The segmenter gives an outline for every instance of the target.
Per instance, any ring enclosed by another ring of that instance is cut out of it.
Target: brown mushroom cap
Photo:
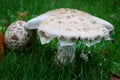
[[[106,38],[104,39],[110,40],[109,34],[112,30],[113,32],[114,27],[108,22],[99,18],[93,16],[85,12],[74,9],[63,8],[61,9],[52,10],[52,14],[39,25],[38,29],[38,33],[39,33],[42,44],[44,44],[50,42],[50,40],[51,40],[56,37],[59,38],[61,45],[72,45],[75,41],[79,39],[80,40],[84,41],[87,46],[92,45],[97,43],[100,42],[101,38]]]

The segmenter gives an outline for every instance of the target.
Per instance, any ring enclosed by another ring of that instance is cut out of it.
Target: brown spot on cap
[[[68,16],[67,15],[67,19],[70,19],[72,17]]]
[[[74,10],[72,10],[72,13],[78,13]]]
[[[100,36],[96,36],[94,40],[99,40],[101,37]]]
[[[53,19],[53,18],[49,20],[51,21],[55,20]]]
[[[81,29],[78,29],[79,32]]]
[[[19,23],[18,21],[19,25],[23,27],[23,22],[19,21]]]
[[[71,29],[70,28],[66,28],[67,31],[71,31]]]
[[[58,23],[62,23],[62,21],[58,21]]]
[[[15,35],[11,36],[11,39],[15,40],[19,40],[17,36],[18,35],[13,34]]]
[[[72,15],[72,17],[75,17],[75,15]]]
[[[90,29],[87,28],[83,28],[84,31],[88,31]]]
[[[61,12],[58,14],[64,14],[66,12]]]
[[[92,24],[96,24],[96,21],[92,21],[94,20],[90,21]]]

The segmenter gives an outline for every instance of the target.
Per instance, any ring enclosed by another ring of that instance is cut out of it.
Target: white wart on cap
[[[113,25],[108,22],[104,20],[91,15],[85,12],[73,9],[70,9],[66,8],[68,9],[61,8],[63,9],[58,9],[50,11],[51,12],[53,13],[43,21],[42,22],[39,26],[38,28],[38,32],[40,36],[41,42],[42,44],[49,43],[53,38],[57,37],[59,39],[60,43],[61,46],[72,45],[77,41],[75,40],[79,40],[78,39],[82,41],[88,46],[95,44],[99,42],[100,42],[101,38],[105,38],[106,40],[110,40],[110,35],[109,33],[114,29]]]
[[[16,48],[17,47],[26,45],[30,38],[30,34],[28,33],[24,27],[26,23],[25,21],[17,21],[12,23],[11,23],[9,27],[7,29],[5,35],[5,43],[7,47],[12,48]]]

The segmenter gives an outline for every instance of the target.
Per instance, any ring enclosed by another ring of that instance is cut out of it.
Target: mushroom
[[[30,38],[30,34],[24,27],[26,23],[25,21],[17,21],[12,23],[11,23],[7,29],[5,35],[5,45],[10,48],[14,48],[27,45],[27,43],[28,43]]]
[[[79,10],[66,8],[62,8],[60,9],[52,10],[45,13],[35,18],[34,18],[27,22],[25,28],[28,29],[38,29],[38,33],[40,37],[41,44],[45,44],[48,43],[55,38],[58,38],[58,49],[56,57],[56,61],[61,64],[66,64],[69,60],[69,62],[73,62],[73,61],[75,57],[75,44],[78,40],[82,42],[87,46],[90,47],[90,46],[100,42],[103,37],[106,40],[111,40],[110,36],[109,38],[111,31],[112,33],[114,28],[113,25],[106,21],[97,17],[91,15],[85,12]]]

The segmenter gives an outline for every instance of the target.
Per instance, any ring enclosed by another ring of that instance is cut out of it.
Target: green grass
[[[119,27],[120,23],[120,0],[1,0],[0,3],[0,29],[5,35],[5,32],[10,23],[11,23],[17,20],[18,14],[21,12],[28,11],[28,14],[26,18],[21,18],[21,20],[25,20],[26,21],[47,11],[50,10],[58,8],[73,8],[88,12],[89,13],[96,16],[104,19],[108,21],[114,25],[115,29],[114,35],[110,36],[114,39],[114,44],[110,41],[106,41],[102,40],[101,43],[98,44],[89,48],[88,47],[84,47],[85,49],[85,53],[87,53],[91,51],[88,62],[86,62],[79,56],[83,47],[82,47],[80,43],[76,46],[76,57],[74,67],[70,64],[61,68],[58,67],[54,61],[54,57],[57,51],[57,42],[58,41],[54,40],[50,43],[45,45],[41,45],[41,44],[38,37],[37,44],[30,46],[26,49],[22,48],[20,48],[17,50],[11,50],[6,48],[6,55],[4,60],[0,62],[0,80],[110,80],[110,76],[109,72],[112,71],[118,75],[120,75],[120,65],[119,67],[120,61],[120,31]]]

